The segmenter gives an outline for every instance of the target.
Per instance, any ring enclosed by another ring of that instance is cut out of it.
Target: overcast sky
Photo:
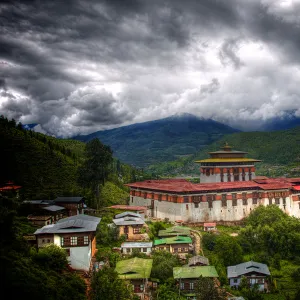
[[[288,114],[300,115],[300,0],[154,0],[34,1],[4,1],[0,6],[0,113],[23,123],[39,123],[42,130],[55,135],[67,137],[119,126],[161,118],[184,112],[207,118],[211,118],[244,129],[253,129],[274,116],[280,118]]]

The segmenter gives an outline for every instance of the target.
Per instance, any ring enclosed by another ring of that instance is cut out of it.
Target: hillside
[[[63,196],[82,195],[88,198],[92,197],[92,194],[78,184],[78,168],[85,159],[85,145],[82,141],[58,139],[43,134],[24,129],[21,124],[17,125],[13,120],[10,121],[1,116],[0,119],[0,161],[1,165],[0,180],[0,185],[10,180],[23,187],[20,193],[21,199],[52,199],[58,196]],[[109,205],[119,203],[124,203],[128,195],[127,188],[122,185],[135,179],[135,176],[143,178],[144,174],[137,170],[114,159],[108,175],[108,180],[103,188],[101,196],[103,204]]]
[[[121,127],[115,129],[95,132],[89,135],[74,137],[77,139],[86,142],[96,137],[100,139],[105,144],[109,145],[114,152],[115,156],[125,163],[140,167],[145,167],[155,163],[160,163],[166,161],[171,161],[183,156],[194,154],[200,149],[219,139],[226,134],[233,133],[239,131],[228,126],[210,119],[204,119],[188,114],[184,114],[179,116],[174,116],[163,119]]]
[[[149,166],[148,170],[155,173],[170,176],[199,175],[199,165],[194,163],[195,160],[206,158],[208,157],[208,152],[218,150],[223,143],[226,141],[237,150],[245,151],[249,152],[248,156],[254,158],[262,160],[263,162],[257,164],[257,174],[269,176],[281,176],[285,175],[292,176],[300,176],[300,127],[296,127],[292,129],[269,132],[242,132],[224,136],[218,141],[202,149],[193,155],[171,162]]]

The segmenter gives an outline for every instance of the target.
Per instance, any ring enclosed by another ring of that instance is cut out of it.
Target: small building
[[[37,246],[40,248],[52,243],[61,247],[67,251],[70,267],[74,269],[88,271],[90,268],[92,259],[96,252],[96,229],[101,219],[96,217],[81,214],[59,220],[56,224],[47,225],[39,229],[34,233],[37,238]]]
[[[216,229],[216,223],[204,223],[203,226],[204,231],[215,231]]]
[[[121,279],[128,280],[132,284],[135,295],[136,294],[143,299],[149,299],[149,289],[150,285],[149,281],[152,268],[153,260],[151,259],[144,259],[135,257],[131,259],[126,260],[118,261],[116,265],[116,271]]]
[[[143,232],[144,231],[145,231],[147,227],[144,220],[137,214],[130,212],[125,212],[123,213],[115,216],[115,219],[113,219],[113,223],[119,228],[119,235],[125,235],[127,240],[130,241],[142,241],[149,240],[149,237],[147,233]]]
[[[164,230],[159,230],[158,235],[158,237],[162,238],[169,237],[174,237],[179,235],[180,236],[190,236],[191,229],[187,227],[181,226],[174,226],[169,228],[168,228]]]
[[[189,261],[187,266],[189,267],[200,266],[207,266],[209,265],[209,261],[208,258],[207,258],[203,256],[196,256],[189,258]]]
[[[203,277],[208,277],[213,279],[217,279],[219,277],[217,272],[214,266],[198,266],[194,267],[174,267],[173,270],[173,275],[174,279],[178,282],[179,288],[185,295],[190,297],[192,298],[196,295],[192,293],[194,293],[196,288],[197,281],[201,275]]]
[[[66,216],[66,209],[64,207],[55,205],[49,205],[51,206],[42,207],[42,210],[46,211],[44,212],[46,213],[52,216],[53,216],[54,223],[55,223],[61,219]]]
[[[245,276],[250,286],[257,284],[260,291],[268,290],[268,287],[266,279],[270,274],[270,272],[267,265],[265,264],[260,263],[252,261],[248,261],[250,262],[243,263],[233,266],[228,266],[227,269],[227,276],[231,287],[237,287],[240,285],[242,277]]]
[[[152,251],[152,247],[153,243],[151,242],[123,242],[121,246],[121,253],[127,255],[129,255],[136,251],[139,252],[143,253],[147,255],[150,255]]]
[[[33,225],[38,226],[44,226],[49,225],[54,223],[54,219],[53,216],[49,215],[29,215],[27,218],[29,222]]]
[[[156,250],[165,250],[169,252],[175,254],[179,254],[177,255],[186,257],[185,256],[192,251],[193,247],[192,243],[192,239],[190,237],[182,236],[178,236],[174,237],[166,238],[162,239],[158,239],[154,240],[154,246]]]
[[[114,205],[107,208],[122,210],[126,211],[130,211],[138,214],[144,218],[146,215],[147,217],[147,207],[145,206],[139,206],[121,205]]]
[[[57,197],[54,201],[53,199],[54,204],[64,207],[67,211],[69,216],[73,216],[78,214],[82,214],[83,213],[84,205],[84,197]]]

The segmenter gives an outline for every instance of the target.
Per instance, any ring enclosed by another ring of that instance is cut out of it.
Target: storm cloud
[[[6,1],[0,5],[0,113],[23,123],[40,123],[40,131],[65,137],[156,119],[184,112],[192,113],[200,117],[211,118],[245,130],[255,129],[263,123],[275,117],[281,118],[292,115],[300,116],[300,92],[298,83],[300,79],[300,0],[289,1],[265,0],[185,0],[151,0],[51,1]]]

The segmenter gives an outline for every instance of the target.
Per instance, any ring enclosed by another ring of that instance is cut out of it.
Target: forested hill
[[[224,136],[218,141],[202,149],[195,154],[172,162],[150,166],[149,169],[151,172],[174,176],[179,175],[199,175],[199,164],[194,163],[195,160],[206,158],[209,156],[207,152],[218,150],[224,143],[226,141],[237,150],[249,152],[248,156],[254,158],[262,160],[263,162],[257,164],[257,174],[269,176],[281,176],[285,175],[290,176],[300,176],[300,126],[292,129],[269,132],[242,132]]]
[[[1,116],[0,119],[0,161],[1,165],[0,180],[0,184],[8,181],[12,181],[22,186],[21,195],[22,199],[52,199],[58,196],[86,196],[88,189],[78,182],[79,173],[78,171],[85,161],[85,152],[86,144],[80,141],[59,139],[24,129],[22,124],[16,124],[14,120],[8,120]],[[100,198],[103,204],[110,205],[109,201],[113,199],[114,203],[125,200],[128,194],[124,189],[122,182],[128,182],[135,179],[135,170],[129,166],[123,164],[116,160],[112,160],[108,168],[105,184],[101,189],[101,194]]]
[[[136,166],[143,167],[156,163],[174,160],[179,157],[196,153],[200,149],[219,139],[225,134],[233,133],[239,131],[228,126],[210,119],[204,119],[188,114],[182,114],[184,115],[174,116],[163,119],[131,125],[110,130],[100,131],[84,136],[74,137],[77,139],[86,142],[96,137],[100,139],[105,144],[109,145],[114,152],[115,156],[123,162]]]

